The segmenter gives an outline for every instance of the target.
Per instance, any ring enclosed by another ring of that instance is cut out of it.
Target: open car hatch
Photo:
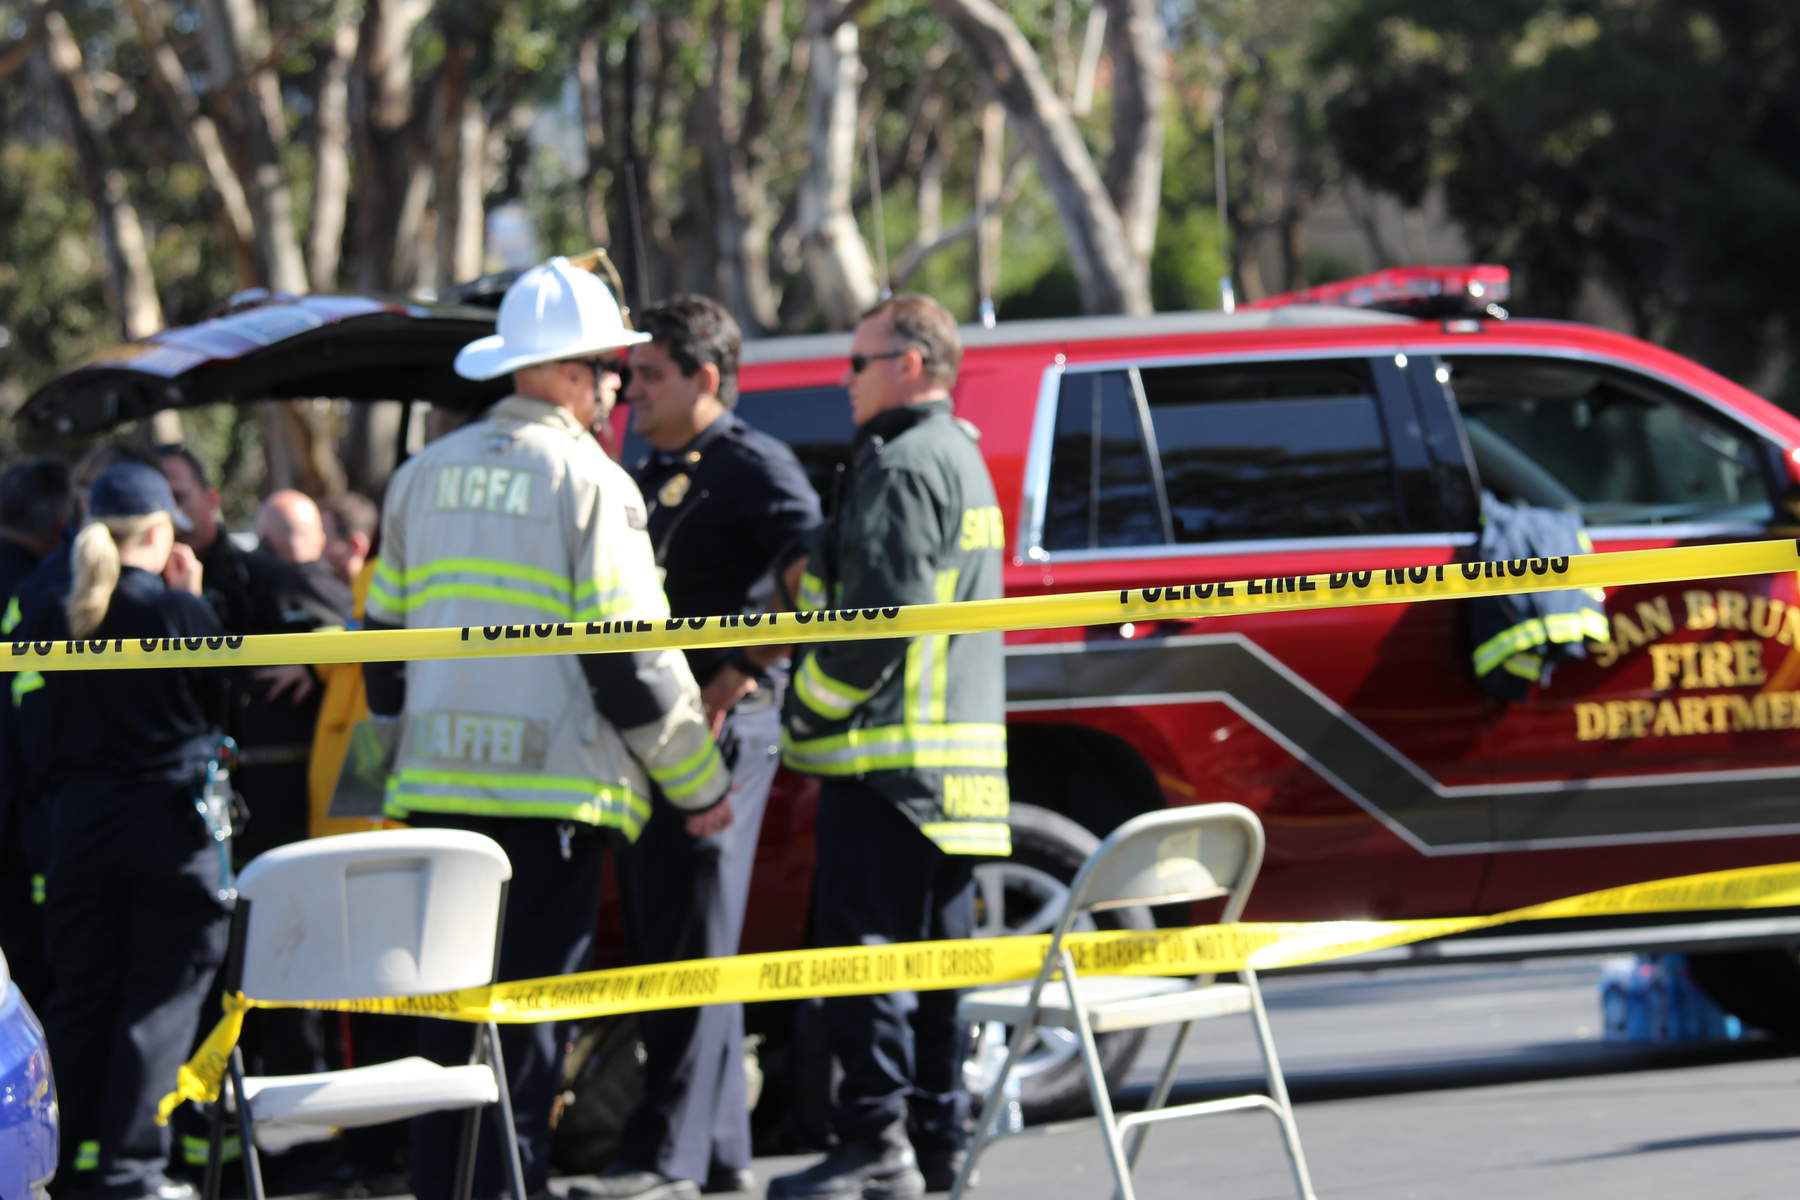
[[[219,315],[191,325],[171,327],[149,337],[104,351],[51,379],[32,394],[19,413],[25,419],[65,434],[91,434],[165,410],[273,399],[321,397],[355,400],[422,400],[453,409],[481,408],[507,393],[508,380],[472,381],[459,378],[451,368],[456,351],[467,342],[494,332],[492,309],[388,300],[352,295],[293,296],[259,291],[242,296]]]

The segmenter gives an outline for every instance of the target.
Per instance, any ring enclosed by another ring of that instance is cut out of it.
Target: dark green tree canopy
[[[1352,0],[1339,8],[1319,41],[1314,64],[1335,83],[1326,114],[1332,140],[1346,170],[1412,204],[1436,186],[1479,257],[1510,264],[1520,274],[1521,309],[1555,315],[1570,312],[1585,285],[1598,282],[1622,300],[1638,333],[1689,353],[1730,374],[1751,378],[1800,317],[1800,266],[1789,250],[1800,236],[1800,7],[1771,0],[1486,0],[1479,4],[1443,4],[1430,0]]]

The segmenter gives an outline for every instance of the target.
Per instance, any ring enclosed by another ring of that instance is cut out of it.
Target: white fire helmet
[[[626,328],[617,301],[605,284],[589,271],[572,266],[566,258],[558,257],[522,273],[505,292],[497,315],[497,334],[475,340],[460,349],[453,367],[464,379],[487,380],[538,364],[597,355],[651,340],[649,334]]]

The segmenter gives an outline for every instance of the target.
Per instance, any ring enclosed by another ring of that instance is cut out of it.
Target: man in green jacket
[[[972,863],[1010,852],[1001,634],[990,633],[815,644],[801,654],[784,710],[783,759],[795,770],[821,777],[812,932],[817,945],[858,945],[969,937],[974,925]],[[877,304],[857,325],[845,379],[857,428],[850,469],[836,514],[817,536],[801,591],[802,608],[864,608],[997,598],[1002,594],[1003,520],[973,433],[953,417],[950,394],[962,353],[954,320],[940,304],[922,295],[899,295]],[[840,1145],[813,1168],[772,1180],[769,1195],[778,1198],[910,1197],[949,1186],[968,1137],[968,1098],[960,1074],[968,1038],[956,1019],[955,991],[830,998],[824,1004],[830,1043],[845,1072],[832,1120]]]

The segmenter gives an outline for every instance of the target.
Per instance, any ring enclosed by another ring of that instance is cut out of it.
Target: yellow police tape
[[[176,1088],[158,1105],[161,1123],[184,1101],[214,1102],[246,1012],[252,1008],[301,1008],[514,1023],[576,1019],[696,1005],[973,987],[1032,979],[1042,967],[1050,935],[774,952],[608,970],[509,982],[425,996],[282,1003],[236,995],[225,997],[225,1015],[179,1074]],[[1185,975],[1298,966],[1519,921],[1645,913],[1800,906],[1800,862],[1704,873],[1606,889],[1487,916],[1394,921],[1344,921],[1305,923],[1243,923],[1157,930],[1076,933],[1066,940],[1079,972],[1122,975]]]
[[[1226,616],[1579,588],[1602,588],[1728,576],[1766,574],[1800,569],[1800,541],[1788,540],[1435,565],[961,602],[808,612],[364,631],[188,638],[15,642],[0,654],[0,671],[344,663],[780,644],[1066,627]]]

